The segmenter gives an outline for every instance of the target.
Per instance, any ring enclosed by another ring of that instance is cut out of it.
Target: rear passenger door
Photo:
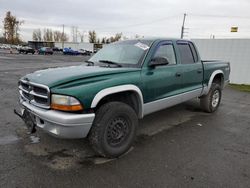
[[[202,88],[203,76],[203,66],[201,62],[194,46],[192,42],[186,41],[177,41],[177,46],[179,54],[179,58],[181,63],[182,73],[181,78],[182,76],[182,86],[183,92],[187,92],[195,90],[200,89]]]

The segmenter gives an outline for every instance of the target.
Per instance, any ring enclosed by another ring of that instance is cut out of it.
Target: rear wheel
[[[136,114],[134,110],[128,105],[124,103],[118,102],[111,102],[103,105],[97,110],[95,119],[89,135],[89,140],[94,150],[99,154],[104,157],[112,158],[117,157],[128,151],[132,144],[136,134],[136,128],[138,124],[138,119]]]
[[[221,86],[219,84],[215,83],[213,83],[208,94],[202,97],[201,96],[200,102],[201,108],[205,111],[209,113],[216,111],[220,104],[222,95]]]

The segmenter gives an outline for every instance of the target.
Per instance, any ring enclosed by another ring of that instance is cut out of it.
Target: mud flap
[[[36,132],[36,127],[35,129],[36,125],[35,120],[35,116],[28,111],[29,110],[23,109],[23,111],[21,112],[19,112],[15,109],[14,109],[14,113],[24,121],[28,129],[29,133],[31,133],[31,134]]]

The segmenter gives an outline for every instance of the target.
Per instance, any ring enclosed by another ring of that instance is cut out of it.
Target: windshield
[[[96,62],[108,61],[118,63],[124,66],[125,65],[138,65],[141,61],[148,50],[151,44],[151,42],[147,41],[131,40],[127,40],[129,41],[125,41],[113,43],[106,46],[100,50],[93,56],[89,59],[89,61]]]

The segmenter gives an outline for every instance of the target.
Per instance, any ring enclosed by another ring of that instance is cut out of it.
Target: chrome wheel
[[[215,90],[212,96],[212,107],[215,107],[213,108],[217,107],[218,103],[219,105],[220,97],[220,92],[217,90]]]

